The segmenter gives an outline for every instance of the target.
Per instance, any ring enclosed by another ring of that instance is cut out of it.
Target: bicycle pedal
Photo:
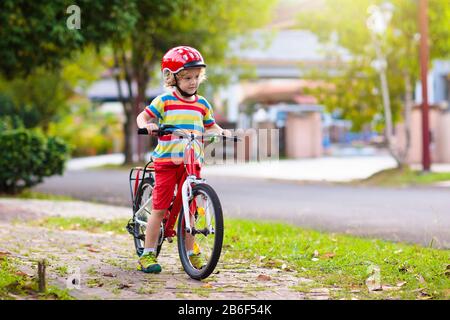
[[[134,235],[134,221],[133,223],[131,219],[127,224],[126,227],[125,227],[128,232],[132,235]]]

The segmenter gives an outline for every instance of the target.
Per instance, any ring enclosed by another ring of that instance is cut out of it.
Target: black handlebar
[[[157,133],[158,136],[162,136],[164,135],[171,134],[178,127],[171,125],[161,125],[158,130],[153,130],[153,132]],[[235,137],[217,136],[225,140],[231,140],[235,142],[242,141],[238,137],[234,136]],[[138,135],[147,135],[149,134],[147,128],[138,128]]]
[[[138,135],[148,135],[148,132],[147,128],[138,128]]]
[[[169,134],[173,132],[178,127],[171,125],[161,125],[158,130],[153,130],[153,132],[157,133],[158,136],[161,136]],[[149,133],[147,129],[148,128],[138,128],[138,135],[148,135]]]

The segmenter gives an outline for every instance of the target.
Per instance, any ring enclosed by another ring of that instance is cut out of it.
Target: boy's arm
[[[158,128],[157,124],[150,122],[155,118],[153,118],[144,110],[137,116],[137,120],[136,118],[138,128],[146,128],[148,129],[150,135],[152,130],[157,130]]]
[[[228,137],[231,137],[232,135],[231,131],[221,128],[216,122],[215,124],[210,127],[209,126],[206,130],[207,133],[216,133],[220,135],[224,135]]]

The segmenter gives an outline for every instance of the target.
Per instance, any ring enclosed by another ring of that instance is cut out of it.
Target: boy
[[[139,128],[146,128],[150,132],[158,129],[158,125],[149,121],[156,118],[160,124],[170,124],[200,135],[206,130],[231,137],[231,132],[223,129],[215,123],[212,108],[206,99],[196,94],[200,83],[205,80],[205,71],[206,65],[199,51],[191,47],[181,46],[170,49],[163,57],[161,67],[164,79],[164,85],[171,91],[155,98],[137,117],[137,124]],[[153,192],[153,198],[152,211],[147,225],[144,251],[138,262],[138,270],[148,273],[161,273],[161,267],[156,260],[156,248],[161,221],[171,202],[175,186],[184,170],[183,156],[184,142],[171,135],[159,137],[157,146],[153,154],[155,173],[155,184]],[[204,264],[201,253],[194,255],[192,248],[187,248],[189,252],[189,258],[194,267],[200,269]]]

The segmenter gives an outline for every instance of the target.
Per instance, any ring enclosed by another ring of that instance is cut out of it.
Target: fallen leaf
[[[328,259],[332,258],[337,254],[333,253],[325,253],[323,256],[323,257]]]
[[[424,284],[426,284],[426,282],[422,275],[420,274],[419,274],[415,277],[418,279],[419,283]]]
[[[319,259],[317,258],[313,258],[310,260],[315,261],[319,261]]]
[[[450,265],[447,265],[446,267],[446,271],[444,273],[445,275],[450,277]]]
[[[90,247],[87,249],[89,252],[98,253],[100,252],[100,250]]]
[[[29,277],[29,275],[28,274],[21,271],[18,271],[14,273],[17,275],[23,277]]]
[[[262,281],[270,281],[271,279],[271,277],[267,275],[261,274],[259,276],[258,274],[257,280]]]
[[[209,289],[214,287],[209,283],[207,283],[201,286],[204,288],[208,288]]]
[[[382,290],[387,291],[393,291],[400,290],[400,287],[396,286],[397,287],[392,286],[384,285],[382,286]]]
[[[117,287],[120,289],[130,288],[132,286],[128,284],[121,284]]]
[[[450,289],[445,289],[444,292],[445,297],[450,297]]]
[[[377,274],[373,274],[366,279],[365,283],[369,291],[382,291],[383,289],[379,278]]]
[[[5,259],[7,255],[8,256],[12,254],[11,253],[6,251],[0,251],[0,259]]]
[[[427,292],[423,289],[422,288],[419,292],[418,299],[425,300],[432,299],[432,296]]]
[[[401,287],[407,283],[406,281],[402,282],[397,283],[396,287],[397,285],[397,287]]]
[[[259,256],[259,260],[260,262],[266,258],[266,256]]]
[[[104,273],[103,276],[108,277],[115,277],[117,276],[111,273]]]

